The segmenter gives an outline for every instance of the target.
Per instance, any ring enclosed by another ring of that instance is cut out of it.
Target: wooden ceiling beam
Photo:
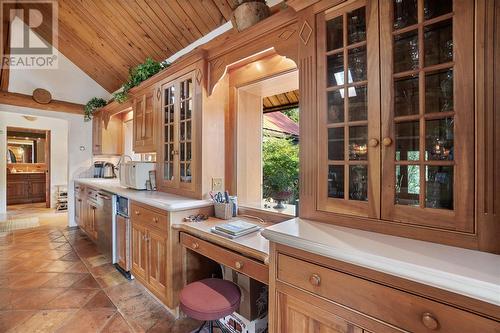
[[[214,0],[215,3],[219,10],[227,21],[229,21],[231,18],[232,13],[233,9],[225,0]]]
[[[0,91],[0,104],[3,104],[29,108],[38,109],[49,111],[63,112],[67,113],[83,115],[84,110],[84,106],[80,104],[72,103],[63,101],[53,100],[47,104],[41,104],[33,100],[32,96],[18,93],[13,93],[4,91]]]

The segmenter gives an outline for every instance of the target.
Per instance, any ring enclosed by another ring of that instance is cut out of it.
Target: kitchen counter
[[[214,203],[210,200],[199,200],[180,196],[156,191],[135,190],[121,186],[118,179],[90,178],[82,178],[80,179],[75,179],[75,183],[79,183],[84,185],[89,186],[116,194],[141,203],[146,204],[161,209],[169,211],[177,211],[210,206]]]
[[[262,231],[262,235],[270,241],[367,268],[446,290],[496,305],[500,305],[500,255],[493,254],[437,244],[332,225],[296,218],[269,227]]]

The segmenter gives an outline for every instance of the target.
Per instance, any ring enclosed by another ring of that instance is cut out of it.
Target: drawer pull
[[[383,145],[387,147],[389,147],[392,143],[393,142],[391,138],[389,137],[385,137],[382,141]]]
[[[244,265],[242,262],[238,261],[236,261],[235,264],[235,268],[238,269],[242,269]]]
[[[422,318],[421,318],[423,325],[427,328],[431,330],[436,330],[439,326],[439,324],[436,318],[430,313],[427,312],[422,314]]]
[[[197,242],[193,242],[192,244],[192,248],[194,249],[198,249],[199,248],[199,244]]]
[[[159,221],[160,220],[156,217],[154,217],[153,220],[155,223],[158,223]]]
[[[140,215],[140,211],[136,210],[135,213],[136,215]]]
[[[319,275],[317,274],[312,274],[309,279],[309,282],[314,286],[319,286],[321,281],[321,279]]]

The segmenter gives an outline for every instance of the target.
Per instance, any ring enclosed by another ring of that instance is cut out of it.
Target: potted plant
[[[92,119],[93,115],[96,111],[97,110],[107,105],[107,101],[101,98],[93,97],[84,107],[84,119],[85,121],[89,121]]]
[[[122,85],[121,90],[113,94],[114,100],[120,103],[124,103],[128,98],[128,91],[132,88],[138,85],[152,76],[156,74],[163,69],[169,66],[169,63],[165,62],[160,62],[156,61],[149,57],[145,61],[145,62],[134,67],[129,70],[128,81]]]

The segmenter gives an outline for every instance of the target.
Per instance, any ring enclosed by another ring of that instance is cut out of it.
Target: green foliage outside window
[[[272,198],[280,193],[289,191],[292,194],[288,200],[289,203],[293,203],[298,197],[299,158],[299,147],[289,139],[275,138],[271,137],[265,139],[263,143],[263,192],[264,198]]]

